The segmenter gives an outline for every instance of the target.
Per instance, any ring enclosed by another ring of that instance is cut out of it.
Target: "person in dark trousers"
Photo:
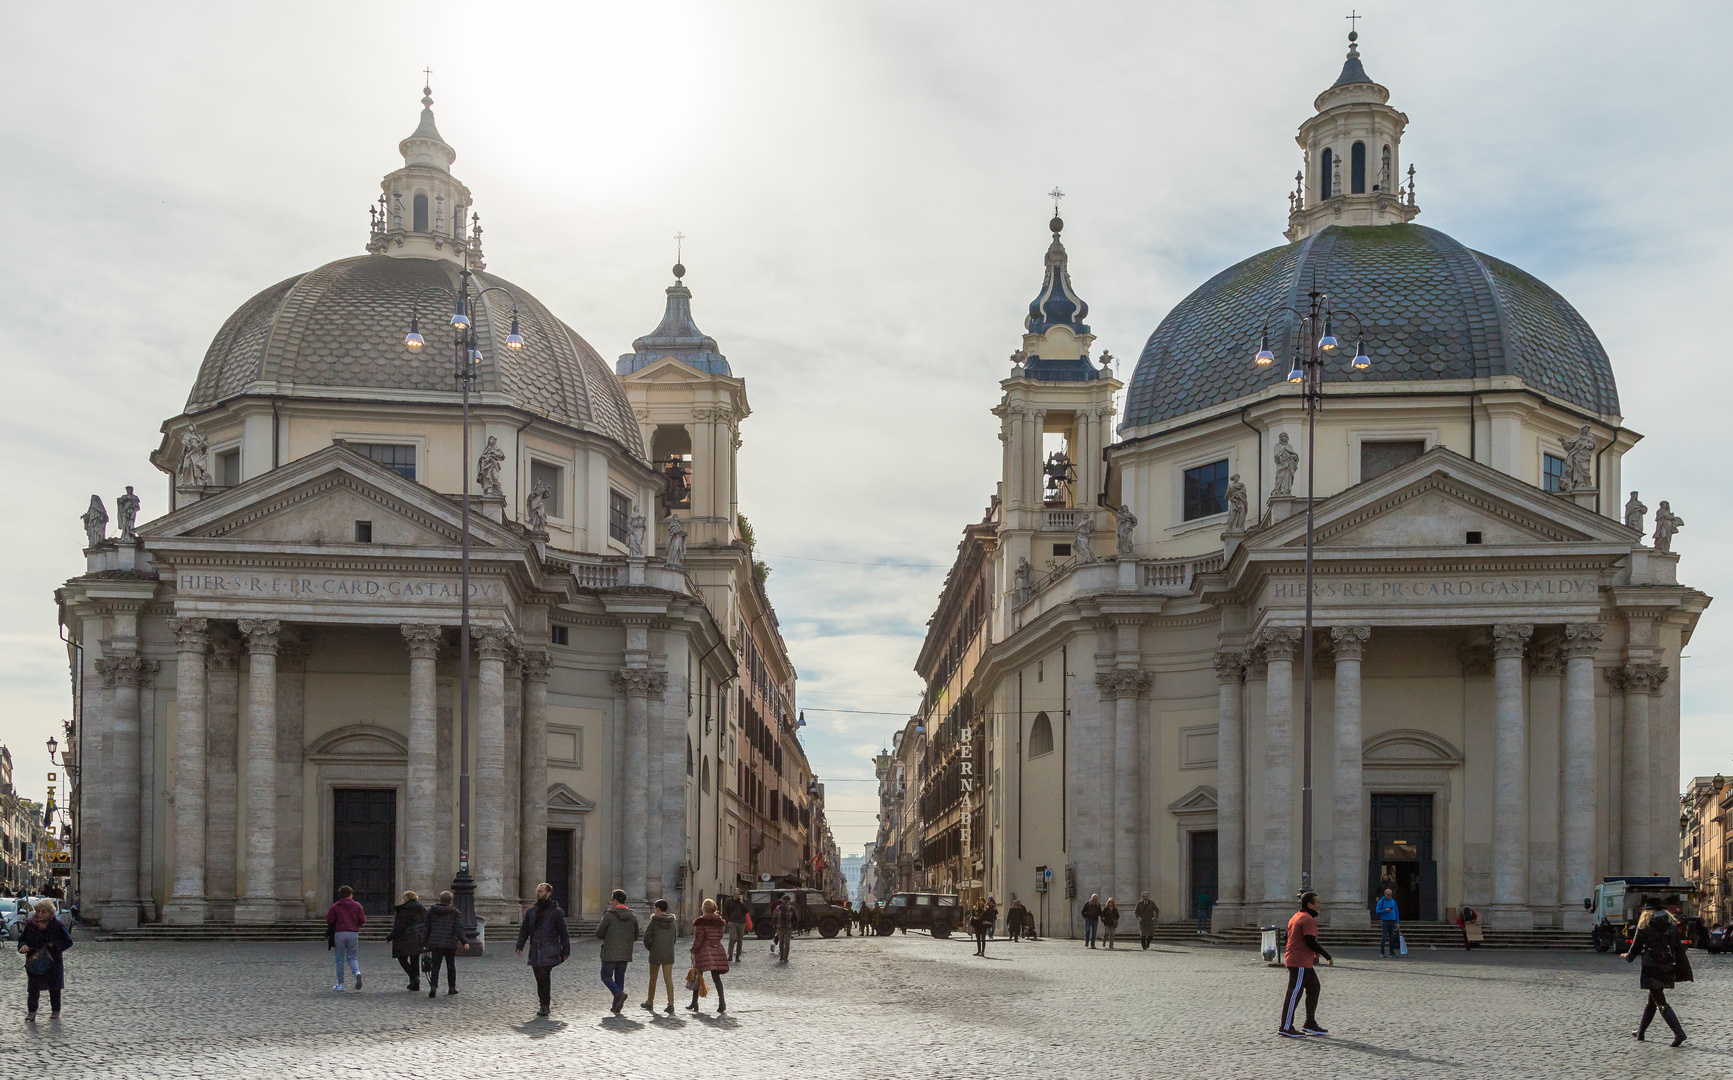
[[[987,931],[988,939],[992,940],[996,935],[999,916],[999,909],[995,898],[990,895],[987,899],[986,912],[988,917],[987,924]]]
[[[552,885],[544,882],[535,887],[536,900],[524,913],[515,947],[516,955],[523,955],[526,942],[530,949],[528,962],[534,974],[539,1001],[538,1016],[549,1016],[551,1004],[551,970],[569,958],[571,949],[567,922],[563,910],[554,902]]]
[[[401,902],[394,908],[394,923],[387,939],[391,944],[393,957],[397,959],[409,979],[406,990],[418,992],[420,988],[421,956],[426,951],[426,911],[414,891],[404,891]]]
[[[1098,894],[1092,894],[1089,900],[1081,909],[1081,915],[1085,923],[1085,939],[1086,947],[1092,949],[1096,948],[1096,940],[1098,929],[1098,924],[1102,910]]]
[[[435,906],[426,911],[425,930],[428,961],[429,998],[437,996],[440,964],[445,966],[448,997],[458,993],[455,983],[455,955],[465,944],[460,912],[453,905],[454,895],[451,891],[442,891]]]
[[[1376,902],[1375,911],[1380,923],[1380,957],[1384,958],[1387,954],[1393,957],[1399,954],[1400,930],[1399,913],[1392,889],[1386,888],[1381,898]]]
[[[1102,908],[1100,916],[1107,948],[1115,949],[1116,932],[1120,919],[1120,912],[1114,898],[1110,897]]]
[[[846,932],[846,936],[850,937],[854,936],[854,928],[856,921],[856,913],[853,908],[852,902],[845,900],[844,907],[844,912],[843,925]]]
[[[743,958],[743,945],[749,909],[742,892],[738,890],[724,901],[721,912],[726,922],[726,930],[727,934],[726,947],[730,960],[739,961]]]
[[[654,1013],[657,981],[660,975],[666,986],[666,1013],[672,1015],[674,1011],[674,989],[672,981],[675,948],[678,935],[678,924],[665,899],[657,899],[642,939],[648,955],[649,971],[647,995],[640,1007]]]
[[[1208,892],[1201,892],[1198,897],[1196,911],[1197,922],[1196,933],[1200,935],[1208,934],[1212,902]]]
[[[39,900],[32,909],[32,917],[20,926],[18,951],[24,955],[27,978],[27,1009],[26,1022],[35,1022],[42,990],[47,990],[50,997],[51,1019],[60,1018],[64,981],[63,953],[74,946],[67,928],[55,917],[55,905],[47,900]]]
[[[601,950],[601,979],[612,994],[611,1012],[619,1014],[628,996],[625,986],[626,968],[633,956],[633,948],[641,936],[637,917],[626,905],[626,892],[616,889],[612,894],[612,904],[603,915],[594,935],[603,942]]]
[[[1319,896],[1310,890],[1302,893],[1300,909],[1288,923],[1285,962],[1289,976],[1278,1033],[1286,1037],[1301,1038],[1309,1035],[1320,1036],[1329,1034],[1316,1020],[1316,1008],[1321,988],[1313,966],[1319,958],[1332,967],[1334,958],[1318,943],[1316,916],[1319,910]],[[1306,1007],[1306,1019],[1303,1027],[1295,1027],[1297,1009],[1303,993]]]
[[[1155,924],[1159,917],[1159,908],[1150,898],[1149,893],[1145,890],[1134,910],[1134,914],[1139,924],[1141,946],[1143,950],[1149,950],[1155,931]]]
[[[1671,1046],[1676,1047],[1686,1041],[1687,1035],[1665,996],[1665,991],[1673,988],[1678,981],[1694,981],[1685,946],[1682,941],[1677,920],[1663,908],[1659,897],[1647,897],[1631,946],[1625,955],[1628,963],[1641,957],[1640,987],[1648,991],[1648,999],[1639,1027],[1630,1034],[1636,1039],[1644,1042],[1647,1030],[1658,1010],[1674,1036]]]
[[[985,950],[988,934],[988,919],[986,903],[984,899],[977,899],[971,907],[968,919],[970,927],[976,941],[976,956],[985,956]]]
[[[693,923],[693,942],[690,948],[692,965],[700,982],[707,973],[717,990],[717,1014],[726,1013],[726,1004],[721,976],[729,971],[729,960],[722,944],[724,921],[717,912],[715,902],[706,898],[702,905],[701,914]],[[687,1007],[690,1011],[699,1012],[699,990],[695,982],[691,1003]]]
[[[1470,940],[1468,928],[1469,924],[1478,924],[1479,920],[1478,912],[1465,905],[1459,911],[1456,922],[1463,935],[1465,952],[1476,946],[1476,943]]]
[[[1006,916],[1008,936],[1012,942],[1019,942],[1022,937],[1024,922],[1027,915],[1027,910],[1019,899],[1013,895],[1011,906],[1008,910]]]
[[[363,988],[358,953],[358,933],[367,920],[362,906],[353,899],[353,889],[346,884],[338,889],[338,898],[327,911],[328,943],[333,950],[337,981],[332,991],[345,991],[345,959],[353,973],[356,991]]]
[[[779,900],[774,910],[774,930],[773,949],[779,957],[779,963],[787,963],[790,943],[793,931],[798,921],[798,914],[792,898],[785,894]]]

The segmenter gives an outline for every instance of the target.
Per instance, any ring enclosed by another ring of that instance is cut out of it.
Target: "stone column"
[[[549,653],[544,650],[526,650],[523,657],[524,705],[521,759],[522,797],[519,858],[520,896],[533,897],[536,885],[546,880],[547,774],[546,742],[547,722],[547,699],[550,664]]]
[[[238,809],[239,642],[231,637],[213,638],[207,670],[206,792],[206,894],[213,920],[232,922],[237,891]]]
[[[1498,624],[1493,627],[1495,666],[1495,714],[1493,903],[1490,907],[1491,925],[1499,929],[1532,929],[1533,921],[1528,902],[1528,769],[1527,724],[1523,683],[1525,646],[1533,631],[1532,624]]]
[[[1366,928],[1368,922],[1367,871],[1368,851],[1365,843],[1367,820],[1363,789],[1361,661],[1370,626],[1338,626],[1331,629],[1334,659],[1334,752],[1332,838],[1335,872],[1330,886],[1331,926]]]
[[[303,863],[306,670],[311,647],[307,641],[286,636],[280,641],[277,663],[277,703],[278,731],[276,742],[275,893],[279,921],[300,921],[316,914],[306,893]]]
[[[277,620],[243,619],[236,624],[246,640],[248,655],[249,692],[247,712],[245,886],[235,914],[236,922],[265,923],[276,922],[275,876],[277,697],[276,693],[278,636],[282,625]]]
[[[399,627],[410,652],[409,679],[409,703],[405,805],[406,868],[409,888],[425,896],[436,896],[444,879],[436,873],[436,803],[438,787],[438,658],[443,639],[443,628],[430,624],[404,624]]]
[[[1606,831],[1606,863],[1608,875],[1623,873],[1622,839],[1623,825],[1620,810],[1620,794],[1623,790],[1624,718],[1624,698],[1626,687],[1624,671],[1622,666],[1601,669],[1608,684],[1609,736],[1607,789],[1610,797],[1599,812]]]
[[[478,911],[491,921],[512,917],[516,907],[506,896],[504,873],[504,667],[512,646],[511,634],[502,627],[473,627],[478,659],[477,722],[477,751],[474,803],[471,816],[474,848],[471,869],[476,881]]]
[[[97,667],[109,692],[109,746],[104,778],[108,789],[104,803],[104,829],[107,834],[109,894],[102,908],[103,929],[118,930],[135,928],[139,921],[138,868],[140,832],[139,802],[140,784],[139,688],[147,661],[135,655],[117,652],[98,661]]]
[[[1225,650],[1215,653],[1214,665],[1218,681],[1217,833],[1218,839],[1218,891],[1215,926],[1217,930],[1240,925],[1239,913],[1245,901],[1244,859],[1245,848],[1243,695],[1244,653]]]
[[[208,621],[203,618],[172,618],[167,624],[177,637],[176,716],[172,753],[176,771],[172,808],[172,845],[175,874],[169,903],[164,907],[165,922],[194,926],[206,920],[205,864],[206,744],[206,653],[208,645]]]
[[[1580,902],[1593,895],[1598,794],[1594,658],[1602,643],[1605,627],[1599,624],[1566,625],[1564,642],[1563,766],[1562,877],[1560,896],[1561,927],[1587,930],[1592,923],[1592,915]]]
[[[1264,816],[1264,912],[1260,919],[1280,917],[1294,909],[1298,879],[1295,872],[1294,823],[1297,813],[1294,797],[1293,733],[1294,705],[1293,659],[1301,644],[1302,629],[1290,627],[1274,627],[1263,632],[1260,639],[1267,663]]]
[[[1099,780],[1104,790],[1108,841],[1102,854],[1111,860],[1111,870],[1103,876],[1104,885],[1114,897],[1131,897],[1140,892],[1137,844],[1139,833],[1139,760],[1137,707],[1140,695],[1151,685],[1152,675],[1144,671],[1121,669],[1097,674],[1096,679],[1100,700],[1113,702],[1111,729],[1103,732],[1103,742],[1113,744],[1110,766]]]
[[[515,648],[505,666],[503,763],[504,771],[502,802],[504,895],[514,900],[519,911],[533,901],[533,894],[523,894],[520,890],[521,819],[523,803],[521,783],[523,688],[521,652]]]
[[[621,874],[629,902],[643,904],[647,902],[648,848],[648,698],[652,695],[660,697],[665,690],[666,674],[643,668],[630,667],[611,674],[611,682],[626,694],[625,762],[620,774],[624,793],[624,820],[621,824],[623,846]]]
[[[1650,786],[1651,748],[1651,698],[1669,676],[1667,666],[1653,663],[1631,663],[1624,670],[1625,696],[1623,775],[1624,781],[1621,802],[1624,873],[1636,875],[1664,874],[1670,877],[1676,861],[1672,853],[1655,850],[1650,806],[1652,802]]]

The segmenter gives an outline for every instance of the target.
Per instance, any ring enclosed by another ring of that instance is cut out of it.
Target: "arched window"
[[[1054,736],[1050,719],[1045,712],[1040,712],[1036,717],[1031,727],[1028,745],[1030,758],[1041,757],[1054,751]]]
[[[413,201],[413,231],[420,232],[427,232],[429,228],[429,202],[426,194],[416,194]]]
[[[1355,194],[1362,194],[1366,192],[1366,150],[1363,142],[1355,142],[1351,148],[1351,192]]]
[[[1334,193],[1332,189],[1333,152],[1330,148],[1326,148],[1322,151],[1319,190],[1321,199],[1327,200],[1332,197]]]

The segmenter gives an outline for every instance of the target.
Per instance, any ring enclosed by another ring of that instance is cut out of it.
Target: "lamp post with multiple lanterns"
[[[1287,381],[1301,387],[1307,416],[1306,481],[1305,621],[1303,640],[1303,757],[1301,864],[1301,891],[1312,889],[1313,790],[1312,785],[1313,733],[1313,630],[1314,614],[1313,605],[1316,414],[1322,402],[1326,360],[1337,354],[1340,344],[1334,332],[1335,321],[1347,318],[1362,333],[1349,366],[1351,371],[1366,371],[1372,364],[1364,349],[1362,321],[1350,312],[1334,309],[1328,293],[1320,290],[1314,282],[1303,308],[1279,305],[1266,312],[1259,349],[1254,358],[1255,365],[1268,368],[1277,359],[1269,344],[1269,323],[1283,313],[1296,320],[1294,349]]]
[[[471,780],[469,770],[470,637],[469,596],[470,503],[470,392],[484,358],[476,336],[473,317],[484,295],[499,291],[512,301],[512,323],[504,344],[515,351],[524,348],[516,297],[503,286],[490,286],[476,290],[466,254],[455,291],[441,287],[426,288],[416,298],[404,345],[417,353],[427,344],[419,330],[419,309],[421,298],[434,295],[444,298],[454,309],[448,321],[452,336],[453,372],[462,401],[462,454],[463,491],[461,505],[460,585],[460,697],[459,856],[452,887],[467,939],[476,939],[475,883],[470,871]],[[477,218],[472,232],[479,247],[480,224]]]

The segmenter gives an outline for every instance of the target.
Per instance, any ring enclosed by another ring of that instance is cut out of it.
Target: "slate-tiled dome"
[[[455,291],[460,267],[451,260],[374,254],[339,260],[270,287],[246,302],[226,321],[208,349],[185,409],[192,414],[263,384],[279,396],[304,391],[324,396],[347,389],[454,392],[451,352],[445,326],[449,313],[445,302],[431,296],[421,302],[422,330],[429,344],[417,353],[402,344],[416,296],[433,286]],[[477,390],[505,395],[523,409],[572,426],[598,431],[640,458],[644,456],[640,432],[621,384],[595,350],[526,291],[488,273],[475,273],[478,288],[502,285],[517,297],[524,349],[512,350],[503,345],[510,328],[511,302],[500,292],[486,295],[474,317],[483,360]]]
[[[1413,224],[1327,228],[1303,240],[1261,253],[1218,274],[1176,306],[1148,339],[1132,378],[1124,422],[1127,427],[1153,424],[1248,396],[1285,380],[1294,345],[1294,320],[1288,316],[1270,320],[1269,340],[1279,362],[1261,369],[1253,363],[1266,311],[1279,304],[1301,308],[1314,281],[1330,293],[1334,307],[1351,311],[1365,321],[1365,348],[1373,363],[1367,372],[1350,371],[1346,357],[1328,362],[1325,378],[1330,383],[1446,380],[1516,375],[1528,385],[1600,414],[1619,414],[1617,391],[1608,357],[1591,328],[1568,302],[1539,280],[1509,264],[1471,250],[1441,232]],[[1356,333],[1352,320],[1335,325],[1349,355]]]

